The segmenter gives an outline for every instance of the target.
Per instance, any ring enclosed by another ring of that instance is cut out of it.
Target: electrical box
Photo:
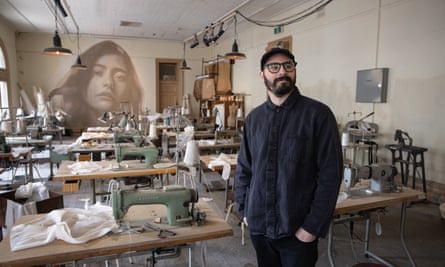
[[[388,76],[389,68],[376,68],[374,69],[361,70],[357,71],[356,99],[356,102],[369,103],[385,103],[386,101],[387,90]]]

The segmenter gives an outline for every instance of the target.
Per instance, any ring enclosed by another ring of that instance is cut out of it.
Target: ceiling
[[[293,7],[300,5],[311,0],[125,0],[59,0],[68,15],[64,17],[58,9],[58,29],[60,34],[76,34],[78,29],[80,36],[97,36],[115,38],[144,38],[179,41],[190,40],[195,33],[203,33],[204,28],[216,22],[225,21],[236,9],[248,18],[266,20]],[[0,0],[0,16],[14,27],[16,32],[53,33],[55,29],[54,0]],[[237,18],[238,22],[242,22],[243,18]],[[225,27],[230,27],[228,20]]]

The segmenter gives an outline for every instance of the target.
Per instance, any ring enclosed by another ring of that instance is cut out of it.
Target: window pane
[[[3,50],[1,46],[0,47],[0,69],[6,69],[5,62],[6,60],[5,59]]]
[[[176,63],[160,63],[159,68],[159,75],[160,75],[159,79],[162,80],[176,80]]]
[[[9,110],[8,96],[7,83],[3,81],[0,81],[0,102],[2,110],[1,117],[1,119],[10,119]]]

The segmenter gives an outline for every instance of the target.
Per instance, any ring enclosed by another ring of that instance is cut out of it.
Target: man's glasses
[[[286,61],[288,62],[278,63],[275,62],[266,64],[267,69],[272,73],[278,73],[280,70],[282,65],[286,72],[291,72],[295,69],[296,65],[297,64],[290,61]]]

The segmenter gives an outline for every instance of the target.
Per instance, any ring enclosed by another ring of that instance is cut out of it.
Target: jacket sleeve
[[[246,201],[248,190],[252,176],[252,172],[251,170],[252,164],[249,146],[249,141],[247,137],[247,126],[249,121],[250,120],[246,119],[244,129],[237,161],[237,166],[235,174],[235,200],[237,204],[238,208],[238,212],[241,220],[245,217],[245,209],[247,206]]]
[[[310,211],[303,224],[304,229],[314,235],[324,237],[328,230],[335,208],[339,190],[342,181],[343,165],[342,151],[337,124],[334,116],[328,108],[326,112],[321,112],[317,118],[316,127],[314,131],[315,137],[318,141],[316,147],[315,156],[318,172],[316,173],[317,185]]]

